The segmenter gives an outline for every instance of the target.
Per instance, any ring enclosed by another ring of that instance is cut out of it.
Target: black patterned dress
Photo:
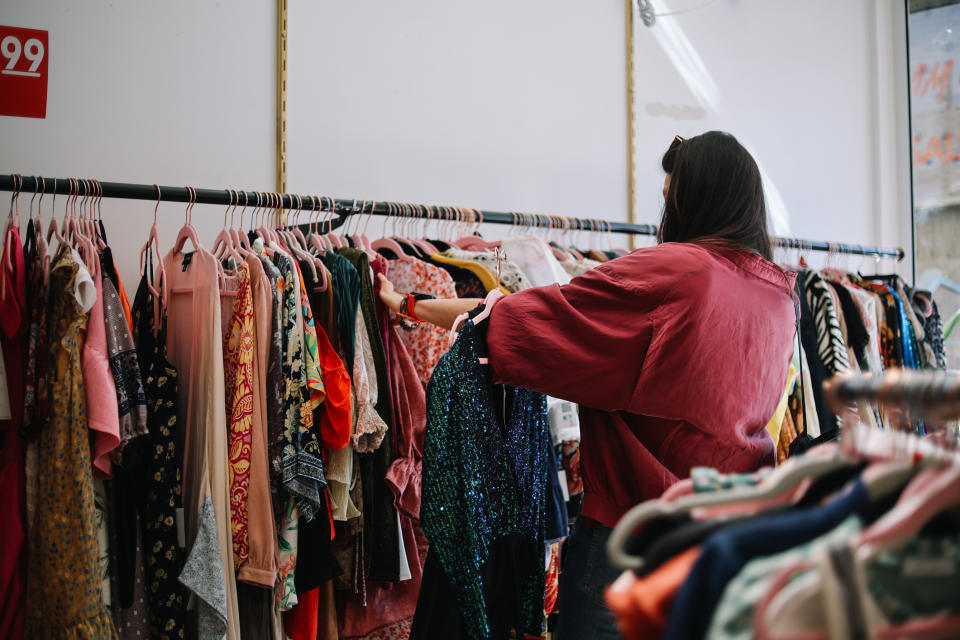
[[[147,425],[151,441],[148,455],[144,461],[140,487],[142,510],[140,516],[141,535],[148,601],[150,636],[162,640],[185,638],[185,589],[178,581],[184,562],[184,553],[178,542],[176,518],[178,509],[182,508],[181,483],[182,451],[177,433],[178,371],[166,359],[165,336],[165,318],[161,319],[162,330],[153,333],[154,299],[145,277],[140,284],[133,305],[134,335],[147,403]]]

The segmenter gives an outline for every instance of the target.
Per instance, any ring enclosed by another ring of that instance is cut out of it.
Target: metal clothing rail
[[[270,206],[269,196],[273,196],[273,205],[283,208],[331,212],[341,217],[332,226],[338,226],[351,215],[366,214],[423,218],[428,217],[441,220],[461,220],[465,214],[470,221],[522,226],[654,236],[658,233],[655,225],[539,214],[487,211],[456,207],[359,200],[336,199],[323,196],[224,189],[205,189],[144,184],[96,181],[96,187],[89,186],[95,181],[54,178],[0,174],[0,191],[19,191],[25,194],[42,193],[64,195],[76,194],[112,198],[157,201],[164,201],[228,206],[234,204]],[[842,254],[904,259],[904,250],[898,249],[777,237],[772,240],[779,247]]]
[[[904,407],[949,409],[952,414],[960,415],[960,374],[950,371],[921,371],[905,369],[891,369],[879,376],[837,376],[824,385],[828,399],[834,407],[842,407],[846,404],[863,401],[880,404]]]

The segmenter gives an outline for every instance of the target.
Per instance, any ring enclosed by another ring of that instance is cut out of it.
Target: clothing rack
[[[329,224],[329,229],[340,227],[351,215],[370,215],[397,216],[477,223],[493,223],[519,226],[656,236],[658,226],[596,219],[509,212],[484,211],[459,207],[399,203],[380,201],[337,199],[323,196],[226,189],[206,189],[114,182],[0,174],[0,191],[17,191],[30,194],[39,193],[128,199],[221,205],[277,206],[286,209],[332,213],[340,217]],[[782,248],[902,260],[905,254],[902,248],[886,248],[792,238],[774,237],[775,245]]]
[[[902,369],[890,369],[881,376],[857,376],[837,377],[824,384],[828,399],[837,411],[847,404],[861,401],[890,406],[934,410],[954,416],[960,416],[960,374],[950,371],[918,371]]]

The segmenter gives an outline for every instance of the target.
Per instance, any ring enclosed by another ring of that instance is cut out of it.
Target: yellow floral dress
[[[29,554],[26,637],[89,640],[116,638],[117,634],[102,595],[91,458],[81,363],[82,332],[86,329],[88,318],[73,295],[78,267],[66,245],[61,245],[50,272],[48,322],[49,354],[48,375],[38,382],[39,403],[49,405],[49,421],[43,427],[38,441],[39,469],[35,522]]]

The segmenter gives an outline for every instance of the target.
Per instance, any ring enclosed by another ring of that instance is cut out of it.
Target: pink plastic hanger
[[[55,210],[56,180],[55,179],[54,190],[54,196],[52,206],[51,220],[46,233],[46,242],[49,244],[54,234],[57,239],[58,243],[63,244],[65,240],[56,219]]]
[[[10,206],[7,222],[7,229],[16,226],[19,230],[19,201],[20,189],[22,185],[22,178],[20,174],[13,174],[13,184],[14,188],[11,195]],[[9,277],[14,273],[13,253],[13,246],[17,241],[5,232],[4,237],[4,268]],[[8,278],[4,277],[0,282],[0,300],[6,300],[6,282]]]
[[[341,236],[347,245],[362,250],[362,247],[356,234],[356,229],[362,216],[366,209],[367,201],[363,199],[360,203],[360,207],[358,210],[354,199],[354,204],[349,217],[346,221],[341,230]]]
[[[307,241],[300,228],[299,224],[295,224],[291,229],[293,235],[299,242],[301,248],[306,249],[307,247]],[[299,223],[299,215],[302,211],[302,199],[298,194],[298,210],[296,222]],[[311,195],[311,200],[314,198]]]
[[[256,234],[260,236],[266,246],[272,239],[263,220],[266,215],[266,210],[268,209],[270,201],[270,194],[263,192],[258,192],[258,204],[257,208],[254,212],[254,225],[258,225],[255,230]],[[262,207],[261,204],[261,195],[262,197]]]
[[[484,300],[484,309],[473,318],[473,323],[476,325],[488,318],[495,303],[506,294],[499,288],[495,288],[488,293]],[[450,332],[448,336],[448,348],[452,346],[458,337],[459,329],[462,325],[469,317],[469,313],[463,313],[456,318],[452,324]],[[485,357],[479,357],[477,361],[481,364],[489,364],[489,359]]]
[[[85,179],[83,180],[84,190],[83,199],[80,204],[80,217],[74,211],[71,217],[72,241],[74,248],[81,257],[88,271],[95,280],[99,275],[99,261],[96,250],[90,238],[86,235],[84,227],[88,226],[85,216],[85,207],[89,196],[90,186],[89,182]]]
[[[197,231],[192,224],[192,212],[196,202],[196,190],[191,186],[185,187],[188,192],[188,203],[185,212],[185,223],[178,234],[174,250],[177,253],[181,253],[187,238],[193,244],[194,252],[206,252],[200,243]],[[226,290],[226,277],[222,266],[219,261],[214,258],[218,280],[218,290],[221,294],[230,295]],[[172,293],[179,293],[183,291],[175,289]],[[192,291],[191,288],[186,291]]]
[[[246,234],[242,233],[243,223],[243,217],[248,205],[249,200],[248,193],[244,190],[244,207],[240,212],[238,225],[241,229],[234,228],[232,216],[231,217],[230,234],[233,239],[234,245],[242,253],[249,253],[251,250]],[[237,195],[237,200],[239,203],[239,195]]]
[[[357,222],[357,229],[353,237],[358,246],[366,253],[371,260],[379,256],[373,248],[369,239],[366,234],[366,230],[372,218],[376,205],[376,201],[371,201],[364,224],[363,230],[358,235],[360,221]],[[364,207],[361,208],[361,215],[362,217]]]
[[[453,245],[460,249],[476,251],[489,251],[502,246],[500,241],[487,241],[478,235],[472,234],[465,235],[456,240]],[[476,222],[477,229],[483,221],[482,212],[475,210],[469,210],[471,217],[471,223],[474,216],[478,218]]]
[[[68,193],[64,207],[64,214],[62,228],[63,239],[67,244],[72,246],[72,215],[73,205],[78,193],[78,185],[75,178],[68,178]]]
[[[310,231],[308,240],[309,240],[308,248],[313,248],[318,255],[324,255],[329,247],[324,243],[324,239],[319,232],[319,220],[322,213],[323,203],[323,199],[321,196],[318,200],[316,212],[311,214]]]
[[[424,214],[422,218],[423,225],[420,237],[415,241],[420,248],[428,255],[440,253],[437,247],[432,244],[426,237],[427,229],[434,216],[435,209],[432,210],[430,206],[423,206],[422,210]]]
[[[192,224],[192,209],[195,202],[195,190],[190,186],[185,187],[188,192],[188,201],[185,212],[185,222],[178,233],[174,247],[175,253],[181,253],[187,240],[190,240],[194,251],[200,250],[201,246],[197,230]]]
[[[224,223],[223,227],[218,234],[215,239],[212,252],[219,263],[227,257],[232,258],[237,266],[244,262],[244,258],[238,251],[234,244],[234,240],[228,229],[227,222],[227,216],[235,206],[234,196],[234,192],[228,189],[227,192],[230,198],[229,203],[224,212]]]
[[[267,197],[267,205],[264,209],[263,214],[264,219],[261,226],[258,230],[265,241],[274,243],[284,249],[285,243],[281,239],[273,228],[271,228],[270,224],[276,225],[278,217],[277,206],[280,195],[274,192],[266,193]]]
[[[101,209],[102,199],[102,186],[98,180],[92,179],[95,189],[95,198],[91,206],[91,220],[93,231],[91,236],[96,242],[97,249],[101,252],[106,249],[106,244],[100,232],[102,221],[102,213]],[[96,215],[93,215],[94,206],[96,209]]]
[[[322,221],[318,216],[317,234],[322,245],[328,250],[335,250],[336,247],[329,235],[329,231],[332,226],[332,220],[335,213],[336,205],[336,201],[332,197],[324,196],[321,201],[325,198],[327,203],[326,215],[322,217]],[[328,231],[323,231],[324,228]]]
[[[268,207],[265,208],[263,214],[263,224],[266,235],[269,240],[282,248],[284,248],[276,232],[276,227],[278,223],[277,198],[277,192],[268,193]]]
[[[417,247],[427,255],[431,255],[438,253],[437,249],[424,238],[422,231],[419,238],[411,237],[410,242]],[[429,209],[423,205],[411,205],[416,211],[418,215],[415,221],[411,223],[415,232],[417,222],[423,222],[424,226],[429,219]],[[412,236],[417,234],[413,233]]]
[[[282,242],[282,246],[291,254],[296,253],[296,240],[290,231],[290,219],[292,215],[293,204],[293,196],[286,194],[278,194],[278,207],[276,215],[276,222],[275,229],[278,240]],[[283,199],[285,196],[290,199],[291,207],[283,207]]]
[[[37,246],[38,255],[43,271],[45,284],[48,282],[50,261],[51,257],[49,252],[49,248],[43,234],[42,215],[42,202],[45,195],[45,180],[42,176],[37,179],[37,184],[41,186],[40,199],[37,206],[37,215],[35,220],[31,218],[31,224],[33,224]]]
[[[160,289],[155,288],[151,278],[147,278],[147,285],[148,289],[154,297],[154,320],[153,327],[155,336],[159,330],[160,326],[161,312],[165,313],[168,299],[167,292],[167,281],[163,258],[160,252],[157,218],[157,213],[161,198],[161,188],[155,183],[158,195],[155,207],[153,223],[150,230],[147,241],[143,246],[140,253],[140,270],[141,276],[145,275],[147,252],[152,249],[155,253],[159,278]]]
[[[401,231],[399,236],[399,240],[411,247],[416,247],[422,251],[423,249],[412,237],[414,234],[414,228],[417,223],[417,218],[416,213],[418,210],[417,205],[406,203],[401,205],[403,213],[401,220]]]
[[[263,193],[256,190],[257,201],[251,214],[250,221],[250,232],[257,236],[259,239],[260,244],[265,246],[266,240],[261,233],[259,227],[257,226],[259,213],[261,209],[263,198]]]
[[[305,248],[304,253],[307,259],[311,261],[317,272],[319,281],[315,289],[317,291],[322,292],[326,291],[329,285],[327,270],[322,260],[309,252],[310,245],[304,237],[303,241]],[[317,206],[317,199],[311,194],[311,218]],[[310,240],[314,240],[315,236],[311,229]],[[303,238],[302,231],[299,236]],[[298,224],[297,231],[300,231]]]
[[[406,253],[396,241],[390,238],[384,237],[373,242],[371,246],[374,251],[381,249],[389,250],[397,256],[397,260],[405,262],[413,261],[414,259]],[[396,212],[394,203],[387,203],[388,209],[388,216],[394,216]],[[383,225],[386,226],[386,220]]]
[[[297,225],[302,208],[302,196],[296,195],[296,211],[294,214],[292,206],[287,213],[287,224],[284,230],[280,232],[281,236],[286,238],[289,250],[298,261],[304,264],[306,268],[313,277],[313,281],[319,282],[326,277],[324,273],[318,273],[318,260],[312,255],[308,253],[300,241],[293,233],[293,229],[297,229]],[[289,224],[292,216],[293,223]],[[291,201],[295,197],[291,195]]]
[[[877,552],[883,548],[916,536],[932,518],[943,511],[960,503],[960,466],[948,466],[942,469],[927,469],[910,483],[919,485],[914,491],[905,491],[894,508],[878,520],[860,536],[860,546],[871,552]]]
[[[299,238],[303,235],[298,236],[295,232],[300,230],[297,227],[300,215],[302,214],[302,196],[291,194],[288,196],[291,200],[291,206],[287,209],[287,213],[282,228],[282,234],[287,240],[287,244],[292,249],[296,248],[301,251],[304,249],[304,244]],[[293,206],[294,199],[296,199],[296,207]]]
[[[333,233],[332,224],[332,214],[330,219],[331,223],[331,228],[326,234],[335,248],[339,249],[347,246],[343,239],[337,234]],[[343,223],[346,224],[350,219],[351,212]],[[335,212],[335,201],[333,201],[334,206],[331,212]],[[354,209],[356,205],[356,201],[354,201]]]
[[[263,247],[263,252],[269,257],[274,257],[275,251],[270,236],[265,226],[264,219],[267,215],[268,203],[269,198],[267,192],[258,192],[258,198],[257,208],[253,214],[255,220],[252,224],[259,225],[255,230],[255,234],[259,236],[259,240]]]
[[[85,180],[88,190],[91,194],[87,200],[87,205],[83,219],[85,224],[84,227],[86,236],[94,250],[94,254],[98,255],[100,250],[102,250],[99,234],[95,221],[94,208],[99,195],[98,190],[98,184],[94,179]]]

